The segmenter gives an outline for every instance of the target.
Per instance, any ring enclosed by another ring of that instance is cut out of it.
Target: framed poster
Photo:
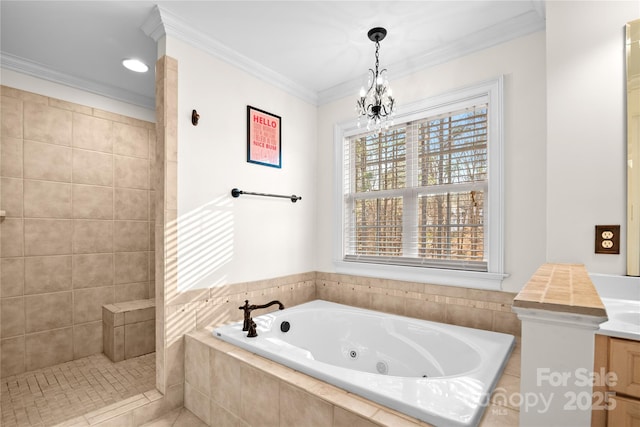
[[[251,106],[247,106],[247,162],[278,168],[281,168],[281,117]]]

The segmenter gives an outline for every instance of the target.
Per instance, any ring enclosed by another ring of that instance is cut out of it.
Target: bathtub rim
[[[417,321],[479,334],[487,336],[495,336],[508,341],[508,347],[501,363],[492,365],[496,375],[490,375],[486,372],[481,375],[479,367],[467,374],[433,378],[399,377],[394,378],[408,379],[418,382],[437,381],[446,381],[458,377],[468,377],[474,380],[483,380],[483,388],[477,401],[473,402],[476,406],[467,420],[445,420],[446,425],[465,426],[477,426],[482,418],[486,408],[490,406],[491,396],[504,372],[507,363],[516,345],[516,337],[506,333],[490,331],[414,318],[341,304],[319,299],[316,299],[290,308],[306,306],[317,302],[344,308],[353,308],[364,311],[378,313],[388,316],[410,321]],[[347,383],[340,378],[333,377],[329,378],[322,373],[314,372],[309,372],[308,367],[300,364],[294,360],[288,359],[283,361],[278,355],[265,355],[260,351],[254,351],[255,347],[248,350],[243,342],[238,342],[233,336],[231,341],[226,333],[224,338],[219,335],[221,328],[227,328],[233,325],[238,326],[241,322],[232,322],[232,323],[215,327],[210,329],[212,338],[275,363],[285,368],[294,370],[323,383],[334,386],[381,406],[399,412],[422,422],[434,423],[434,415],[425,415],[425,411],[403,401],[383,396],[382,400],[379,396],[372,396],[369,390],[360,386]],[[480,348],[483,359],[487,357],[487,349]],[[261,316],[276,315],[279,312],[273,312]],[[366,373],[359,371],[363,375],[377,375]],[[391,376],[381,375],[381,377],[391,378]]]

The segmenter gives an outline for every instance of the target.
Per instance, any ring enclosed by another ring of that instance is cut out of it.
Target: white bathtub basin
[[[413,319],[317,300],[302,305],[254,318],[257,324],[258,337],[249,338],[241,331],[242,322],[217,328],[212,332],[216,337],[381,404],[437,426],[474,426],[478,424],[491,393],[501,374],[514,343],[514,337],[509,335]],[[282,331],[283,322],[289,322],[288,332]]]

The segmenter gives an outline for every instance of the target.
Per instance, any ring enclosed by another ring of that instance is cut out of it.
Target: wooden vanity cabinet
[[[611,381],[607,384],[595,384],[593,389],[594,395],[592,417],[592,427],[631,427],[640,426],[640,342],[636,341],[600,335],[596,335],[594,373],[615,373],[618,381]],[[611,409],[603,410],[603,406]]]

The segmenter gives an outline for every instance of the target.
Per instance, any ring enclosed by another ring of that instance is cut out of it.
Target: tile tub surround
[[[117,362],[150,353],[155,352],[155,299],[145,299],[112,304],[102,306],[103,334],[103,352],[110,360]]]
[[[6,211],[6,218],[0,222],[0,345],[2,350],[1,375],[5,377],[102,352],[102,305],[151,297],[155,295],[153,238],[154,194],[150,186],[150,173],[155,157],[155,124],[88,107],[0,85],[1,103],[0,208]]]
[[[245,425],[259,427],[306,425],[322,427],[339,426],[382,426],[405,427],[428,426],[428,424],[374,403],[348,392],[214,338],[207,329],[185,335],[185,407],[210,426]],[[516,394],[519,390],[519,345],[514,350],[480,425],[484,427],[504,425],[517,425],[518,408],[513,406],[506,397]]]
[[[338,303],[410,317],[516,335],[520,336],[520,321],[510,308],[516,294],[507,292],[480,290],[459,287],[443,286],[420,283],[318,272],[316,276],[316,290],[317,298]]]

